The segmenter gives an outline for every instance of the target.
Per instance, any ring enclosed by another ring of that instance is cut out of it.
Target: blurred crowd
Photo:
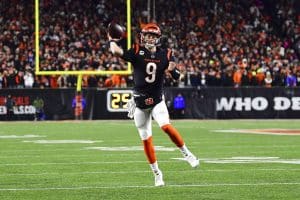
[[[182,86],[190,85],[203,87],[208,86],[232,86],[236,87],[245,86],[293,86],[300,85],[299,43],[300,35],[300,15],[296,8],[300,9],[296,1],[285,1],[283,0],[272,2],[256,0],[250,1],[227,1],[223,0],[207,1],[187,0],[189,1],[176,1],[178,4],[170,4],[166,1],[157,1],[163,6],[157,7],[157,19],[160,19],[159,23],[167,34],[167,42],[174,50],[181,69],[186,73],[185,78],[183,83],[178,84]],[[273,4],[274,8],[270,7],[269,3]],[[167,83],[174,84],[171,80]],[[167,6],[170,9],[164,10]]]
[[[197,0],[173,1],[155,0],[155,10],[151,6],[151,14],[155,13],[155,19],[149,19],[159,24],[163,33],[161,40],[161,46],[172,48],[180,69],[183,74],[180,81],[176,82],[167,76],[165,80],[166,86],[192,87],[225,86],[237,87],[246,86],[261,86],[265,87],[280,86],[285,86],[289,87],[300,86],[300,11],[300,3],[295,0],[280,0],[276,1],[266,0]],[[126,21],[126,11],[125,0],[88,0],[84,2],[76,0],[57,1],[53,0],[40,0],[40,70],[46,71],[95,70],[122,70],[127,68],[127,64],[119,58],[113,56],[108,50],[106,28],[109,22],[116,21],[125,25]],[[34,5],[29,3],[25,0],[13,0],[9,1],[0,1],[0,88],[29,88],[33,87],[44,88],[48,87],[53,88],[76,87],[77,77],[64,75],[38,76],[34,74],[35,63],[34,58],[35,53],[34,42]],[[118,75],[106,76],[99,76],[91,75],[83,77],[83,87],[126,87],[132,85],[132,76],[122,76]],[[132,30],[135,34],[148,21],[147,1],[132,0]]]

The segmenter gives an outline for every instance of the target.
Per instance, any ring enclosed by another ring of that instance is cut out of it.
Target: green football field
[[[42,200],[55,199],[59,200],[114,199],[143,199],[160,200],[189,199],[193,200],[204,199],[231,199],[237,200],[254,199],[276,199],[291,200],[300,199],[300,120],[198,120],[193,121],[173,121],[173,125],[180,131],[187,145],[201,160],[200,167],[193,169],[183,160],[180,153],[166,135],[154,123],[153,132],[159,165],[164,174],[165,187],[154,187],[154,178],[144,155],[139,137],[132,121],[102,121],[28,122],[0,122],[0,200],[7,200],[23,199],[30,200]]]

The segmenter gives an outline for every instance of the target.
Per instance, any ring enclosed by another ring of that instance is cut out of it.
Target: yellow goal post
[[[35,24],[35,74],[38,75],[76,75],[78,76],[77,81],[77,91],[81,91],[81,87],[82,75],[110,75],[115,74],[124,75],[128,75],[132,73],[132,68],[131,63],[128,63],[128,65],[127,70],[116,70],[112,71],[96,70],[85,70],[63,71],[41,71],[40,69],[40,65],[39,50],[40,52],[39,44],[40,40],[39,35],[39,31],[40,31],[39,27],[40,19],[39,0],[35,0],[34,4]],[[131,48],[131,0],[127,0],[126,2],[127,24],[127,48]]]

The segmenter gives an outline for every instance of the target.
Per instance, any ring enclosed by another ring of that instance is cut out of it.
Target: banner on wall
[[[281,87],[279,88],[213,88],[191,89],[179,90],[181,89],[173,89],[167,92],[168,99],[172,100],[177,93],[182,93],[187,102],[186,115],[187,118],[201,118],[224,119],[256,119],[291,118],[300,118],[300,88],[285,88]]]
[[[300,118],[300,88],[199,88],[165,88],[165,99],[171,118],[178,117],[178,113],[174,107],[174,99],[178,96],[182,96],[185,107],[180,113],[180,118],[193,119],[259,119]],[[18,89],[6,90],[2,89],[0,92],[0,120],[74,120],[77,106],[73,103],[76,96],[76,89]],[[83,89],[81,98],[84,103],[82,107],[82,119],[127,119],[127,109],[126,104],[130,99],[133,92],[129,89]]]
[[[31,104],[29,96],[12,96],[14,97],[8,96],[0,96],[0,115],[6,115],[10,112],[12,112],[14,115],[33,114],[36,112],[36,108]]]
[[[75,90],[69,89],[2,89],[0,92],[0,120],[55,120],[70,119],[74,119],[74,110],[72,107],[72,100],[75,96]]]

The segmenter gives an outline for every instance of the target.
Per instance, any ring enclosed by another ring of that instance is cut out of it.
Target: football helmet
[[[142,28],[140,36],[141,42],[146,48],[152,48],[160,44],[161,31],[158,25],[154,23],[148,23]]]

